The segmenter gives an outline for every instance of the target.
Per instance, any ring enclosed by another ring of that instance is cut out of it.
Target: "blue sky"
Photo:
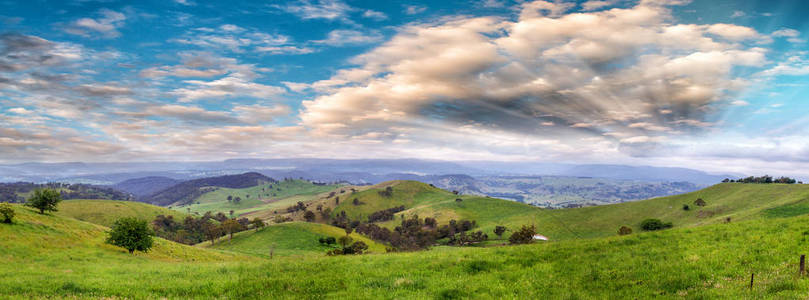
[[[216,160],[237,157],[420,158],[462,160],[517,160],[681,166],[719,172],[765,172],[804,175],[809,156],[806,79],[809,75],[806,17],[809,7],[805,1],[687,1],[683,0],[529,1],[234,1],[210,3],[201,1],[75,1],[4,1],[0,7],[0,161],[101,161]]]

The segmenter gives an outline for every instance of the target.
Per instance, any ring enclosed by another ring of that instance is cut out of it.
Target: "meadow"
[[[102,227],[55,216],[41,216],[24,211],[21,218],[15,225],[0,227],[3,240],[14,244],[11,248],[4,242],[0,275],[9,280],[0,281],[0,293],[9,297],[150,298],[157,296],[173,299],[190,298],[333,298],[342,297],[362,299],[427,298],[579,298],[583,299],[624,298],[801,298],[809,291],[809,281],[798,276],[798,255],[806,252],[808,217],[761,219],[596,239],[564,241],[520,246],[477,248],[438,247],[430,251],[421,252],[329,257],[319,254],[272,258],[251,258],[233,253],[183,246],[175,251],[162,246],[147,254],[127,255],[125,251],[101,244],[94,237]],[[88,245],[71,244],[69,250],[53,248],[53,244],[69,243],[55,240],[45,243],[33,232],[59,230],[67,225],[81,229],[67,235],[88,234]],[[752,273],[756,274],[753,288],[749,289],[749,280]]]

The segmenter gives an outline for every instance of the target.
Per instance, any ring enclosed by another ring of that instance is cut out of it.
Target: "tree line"
[[[760,177],[750,176],[734,180],[734,179],[725,178],[722,182],[725,183],[731,182],[730,183],[747,183],[770,184],[774,183],[789,184],[802,184],[804,183],[793,178],[787,177],[783,177],[775,178],[769,175],[765,175]]]

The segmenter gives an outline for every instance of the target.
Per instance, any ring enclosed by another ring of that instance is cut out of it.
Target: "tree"
[[[216,225],[209,221],[206,221],[203,225],[203,231],[205,235],[206,238],[211,241],[212,246],[215,242],[216,238],[220,237],[221,235],[222,230],[220,226]]]
[[[240,203],[241,199],[241,198],[237,196],[237,198],[236,196],[233,200],[233,202],[237,204]]]
[[[242,225],[240,224],[236,221],[232,219],[228,219],[222,223],[222,227],[224,230],[229,236],[229,241],[232,241],[233,233],[240,231],[242,229]]]
[[[15,212],[12,207],[11,204],[7,203],[4,203],[0,204],[0,213],[3,217],[3,223],[12,223],[12,221],[15,215]]]
[[[536,233],[536,229],[534,225],[526,226],[528,225],[523,225],[520,230],[513,233],[509,238],[509,242],[512,244],[525,244],[533,242],[533,237]]]
[[[694,201],[695,206],[696,205],[699,206],[703,206],[703,207],[707,205],[707,203],[701,198],[699,198]]]
[[[227,201],[229,201],[229,202],[233,200],[233,199],[232,195],[228,195],[227,197]]]
[[[352,244],[348,247],[344,247],[343,252],[343,254],[362,254],[366,249],[367,251],[368,247],[365,243],[361,241],[357,241]]]
[[[306,221],[308,222],[312,222],[315,220],[315,216],[316,217],[314,212],[307,210],[306,210],[303,216]]]
[[[154,231],[150,227],[147,221],[131,217],[116,220],[113,225],[106,241],[107,243],[127,249],[131,255],[136,250],[146,252],[152,247]]]
[[[337,242],[344,248],[354,240],[349,236],[347,235],[344,236],[342,236],[337,239]]]
[[[681,208],[685,211],[691,210],[690,209],[689,205],[685,204],[683,204],[683,208]]]
[[[641,229],[645,231],[651,231],[664,229],[673,227],[673,224],[671,222],[665,223],[658,219],[647,219],[641,222]]]
[[[498,237],[502,237],[502,235],[507,229],[506,227],[497,225],[499,226],[497,226],[495,227],[494,232]]]
[[[257,231],[262,228],[265,227],[265,224],[260,218],[256,217],[251,222],[251,223],[256,231]]]
[[[621,226],[618,231],[618,234],[621,235],[627,235],[632,233],[632,229],[630,227],[626,226]]]
[[[45,211],[57,211],[56,207],[58,203],[62,201],[61,194],[57,191],[53,189],[44,188],[46,189],[35,189],[32,195],[27,201],[26,205],[34,208],[38,209],[40,214],[44,214]]]
[[[358,198],[354,198],[352,202],[354,206],[355,205],[356,206],[361,204]]]

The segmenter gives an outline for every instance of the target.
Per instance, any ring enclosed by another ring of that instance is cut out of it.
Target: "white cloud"
[[[738,106],[746,106],[750,104],[746,101],[742,100],[735,100],[731,102],[731,105]]]
[[[341,19],[345,19],[348,13],[353,10],[351,7],[339,0],[316,0],[314,1],[304,0],[299,1],[282,6],[279,5],[275,7],[296,15],[302,19],[325,19],[330,20]]]
[[[235,76],[231,75],[223,78],[211,81],[189,80],[184,82],[194,87],[176,89],[170,93],[178,98],[179,102],[188,102],[203,99],[219,98],[242,97],[247,97],[267,99],[271,99],[284,93],[284,89],[280,87],[251,82],[240,76]]]
[[[423,6],[415,5],[404,5],[405,13],[409,15],[414,15],[422,13],[422,12],[426,11],[427,7]]]
[[[383,36],[377,32],[373,31],[369,32],[364,32],[356,30],[342,30],[340,29],[331,31],[326,39],[315,41],[317,43],[333,46],[356,45],[375,43],[382,40]]]
[[[101,16],[95,19],[91,18],[82,18],[75,21],[68,25],[64,30],[65,32],[86,37],[115,38],[120,36],[118,29],[123,26],[127,17],[122,13],[107,9],[102,9],[97,12]]]
[[[373,19],[379,21],[385,20],[389,18],[387,15],[381,12],[372,10],[367,10],[363,13],[363,17]]]

